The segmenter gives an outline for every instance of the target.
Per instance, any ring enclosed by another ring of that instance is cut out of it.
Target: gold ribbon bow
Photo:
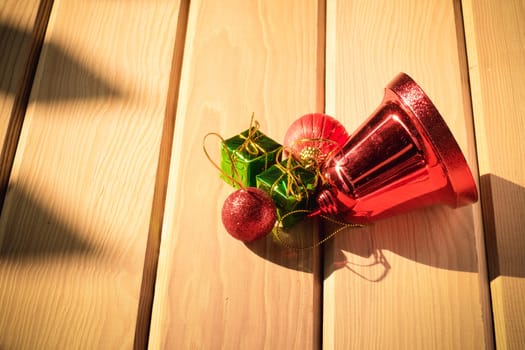
[[[274,189],[283,178],[286,177],[286,196],[293,196],[299,203],[305,196],[308,200],[308,190],[306,186],[299,175],[296,175],[296,171],[299,169],[306,169],[299,164],[295,165],[292,164],[292,159],[290,156],[286,161],[286,165],[283,165],[279,160],[282,149],[278,153],[276,157],[276,166],[282,173],[277,179],[271,187],[271,191],[275,190]],[[318,181],[318,174],[317,171],[314,175],[314,181],[313,188],[317,187]],[[270,192],[270,197],[272,194]]]
[[[239,134],[240,138],[244,139],[244,142],[238,147],[238,151],[243,152],[243,151],[253,156],[257,156],[261,153],[267,156],[266,150],[257,143],[258,139],[263,135],[258,133],[260,126],[259,122],[256,120],[254,120],[254,114],[252,113],[250,124],[247,135],[246,136]]]

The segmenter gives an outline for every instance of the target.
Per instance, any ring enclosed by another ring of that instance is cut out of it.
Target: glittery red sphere
[[[256,188],[250,187],[243,189],[237,190],[227,197],[222,209],[222,220],[225,228],[232,236],[244,242],[249,242],[264,236],[270,232],[274,226],[276,221],[276,209],[274,203],[265,192]]]

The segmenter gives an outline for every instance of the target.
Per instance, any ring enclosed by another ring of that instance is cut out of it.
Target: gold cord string
[[[256,120],[254,120],[254,113],[252,113],[250,124],[248,131],[247,136],[239,134],[239,135],[244,141],[238,149],[241,152],[245,151],[247,153],[253,156],[257,156],[261,153],[267,156],[266,150],[259,145],[256,141],[263,135],[258,133],[260,126],[259,122]]]
[[[231,176],[224,171],[211,157],[208,152],[206,148],[206,142],[207,138],[211,136],[215,136],[219,138],[225,146],[225,139],[219,134],[214,132],[210,132],[204,136],[202,145],[204,153],[213,166],[218,169],[221,173],[223,175],[234,183],[243,190],[244,186],[240,181],[235,178],[235,176],[239,177],[237,170],[234,165],[234,162],[232,154],[226,146],[223,147],[225,149],[230,161],[233,176]]]
[[[273,191],[274,189],[283,178],[286,177],[286,196],[293,196],[295,200],[299,202],[303,199],[303,195],[308,199],[308,191],[299,175],[295,175],[294,171],[298,169],[303,168],[300,164],[294,165],[292,163],[292,159],[290,156],[286,161],[286,165],[284,165],[279,159],[284,148],[281,148],[276,155],[276,162],[275,166],[280,170],[282,174],[275,180],[271,187],[270,192],[270,197],[272,197]],[[314,187],[318,186],[317,185],[318,179],[318,174],[314,173],[315,177]]]
[[[348,228],[360,228],[365,226],[360,224],[346,223],[324,215],[320,215],[321,218],[330,222],[340,225],[340,227],[319,241],[310,246],[304,247],[299,247],[293,246],[282,240],[279,233],[280,231],[279,227],[281,223],[287,216],[299,213],[311,213],[311,210],[296,210],[283,215],[279,220],[273,231],[274,235],[279,242],[279,243],[287,248],[299,251],[309,250],[317,247],[323,244],[335,236],[335,235]]]

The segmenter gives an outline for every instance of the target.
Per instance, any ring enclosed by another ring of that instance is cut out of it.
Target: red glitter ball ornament
[[[244,242],[249,242],[264,236],[270,232],[274,226],[276,221],[276,209],[274,203],[264,191],[253,187],[238,190],[229,195],[225,201],[222,210],[222,220],[225,228],[233,237]]]

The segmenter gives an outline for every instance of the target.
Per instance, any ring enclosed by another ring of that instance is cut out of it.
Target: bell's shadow
[[[17,189],[12,189],[8,193],[1,219],[3,225],[0,240],[0,262],[22,262],[27,261],[33,263],[37,261],[52,258],[60,259],[64,257],[76,255],[95,255],[101,253],[101,249],[81,236],[54,214],[43,204],[33,199],[29,194]]]
[[[453,209],[442,206],[433,206],[387,219],[359,228],[346,229],[337,234],[336,238],[324,244],[324,274],[325,278],[335,271],[343,268],[371,282],[378,282],[387,276],[390,270],[395,268],[387,260],[385,252],[390,252],[421,264],[441,269],[469,272],[479,272],[472,209],[468,207]],[[491,280],[501,275],[517,277],[525,277],[525,239],[522,234],[525,223],[523,212],[525,205],[525,188],[491,174],[481,176],[480,187],[488,265]],[[260,240],[246,245],[256,254],[272,262],[291,269],[308,272],[314,271],[312,250],[298,251],[284,246],[271,234]],[[320,231],[329,234],[339,227],[333,224],[323,224]],[[302,237],[299,245],[313,243],[312,238]],[[304,226],[298,228],[295,234],[300,235],[311,231],[305,230]],[[309,221],[301,225],[315,225],[315,221]]]
[[[41,83],[46,84],[31,96],[38,102],[49,103],[59,100],[81,99],[103,97],[117,97],[122,95],[119,90],[66,52],[66,51],[53,42],[44,42],[39,62],[46,61],[42,68],[44,77],[54,77]],[[32,40],[32,34],[0,22],[0,93],[15,96],[20,88],[22,74]]]
[[[358,228],[346,228],[324,244],[324,273],[326,278],[336,270],[344,268],[367,280],[377,282],[385,278],[391,268],[384,252],[389,251],[419,263],[439,268],[472,272],[477,271],[477,265],[474,233],[471,220],[464,220],[470,215],[468,211],[463,215],[455,215],[454,210],[443,207],[431,207],[380,221]],[[293,254],[294,248],[285,247],[273,236],[269,235],[261,240],[247,245],[256,254],[277,264],[302,271],[312,272],[314,268],[311,264],[311,252]],[[323,222],[320,229],[325,235],[314,240],[310,237],[301,239],[310,245],[337,230],[341,225]],[[303,246],[304,242],[296,243],[292,246]],[[305,234],[298,227],[298,235]],[[455,210],[469,210],[467,207]],[[311,226],[315,221],[309,220]],[[404,215],[410,215],[409,219]]]
[[[489,277],[491,281],[500,276],[517,277],[525,278],[525,236],[524,232],[525,224],[525,188],[505,179],[492,174],[487,174],[480,177],[480,190],[481,194],[486,247],[489,272]]]
[[[267,260],[290,269],[306,272],[313,272],[319,255],[316,251],[314,237],[317,230],[317,220],[309,220],[300,222],[289,229],[279,229],[255,241],[245,244],[247,248],[259,256]]]

